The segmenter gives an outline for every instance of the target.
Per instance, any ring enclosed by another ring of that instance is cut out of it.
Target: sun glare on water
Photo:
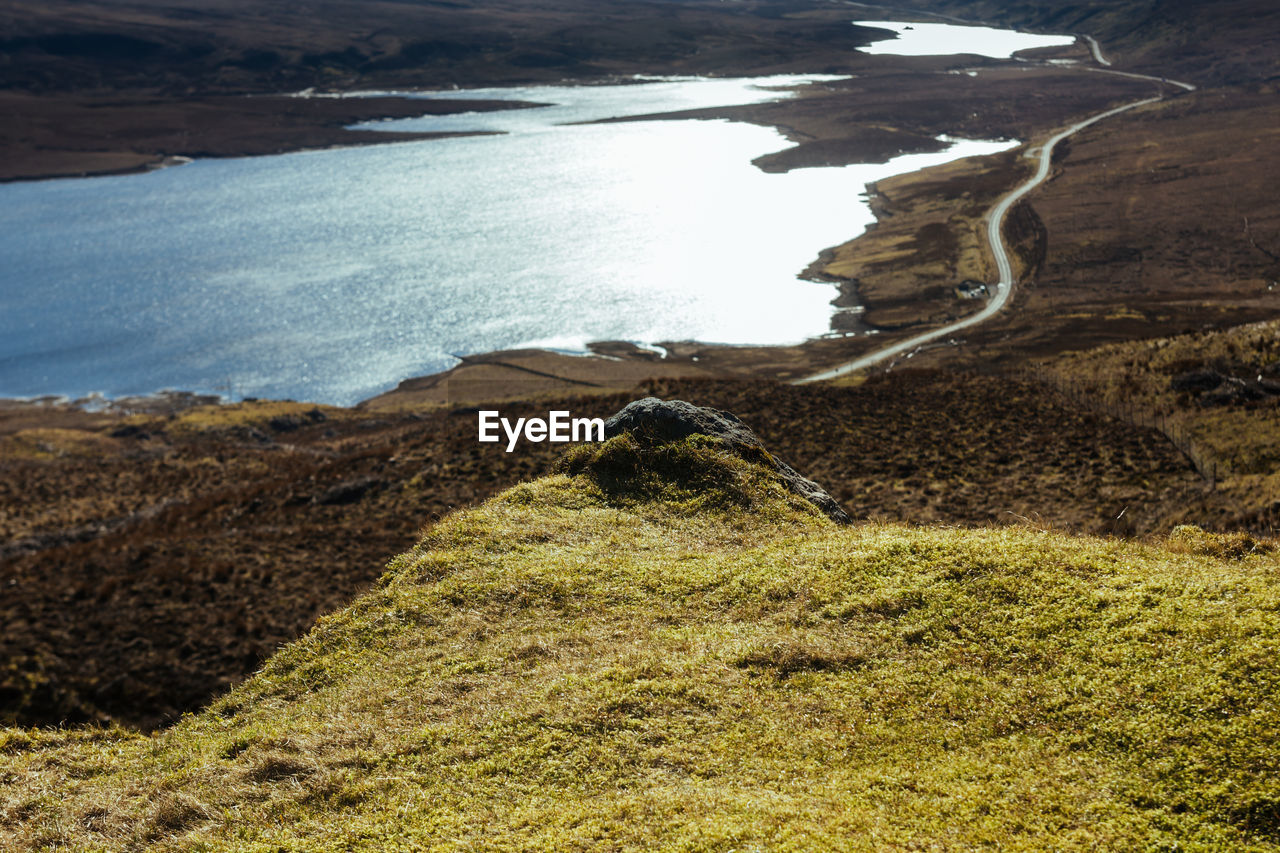
[[[915,56],[970,54],[995,58],[1010,58],[1015,52],[1029,49],[1071,45],[1075,40],[1074,36],[1033,34],[976,26],[880,21],[854,21],[855,26],[894,31],[896,38],[881,41],[859,48],[863,53]]]

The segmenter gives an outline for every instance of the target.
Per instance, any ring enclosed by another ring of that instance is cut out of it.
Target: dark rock
[[[1175,391],[1187,391],[1195,393],[1203,393],[1214,389],[1230,378],[1216,370],[1206,368],[1187,372],[1173,377],[1170,382],[1170,388]]]
[[[110,436],[116,438],[135,438],[140,440],[144,440],[150,437],[149,433],[137,425],[126,425],[111,431]]]
[[[681,400],[664,401],[652,396],[631,403],[604,422],[606,440],[627,431],[642,439],[664,442],[677,441],[697,433],[717,439],[733,452],[752,461],[769,460],[789,490],[813,504],[835,522],[845,524],[851,523],[850,517],[830,495],[816,483],[802,476],[781,460],[769,453],[750,429],[732,413],[706,407],[700,407]]]
[[[289,432],[299,429],[304,423],[303,419],[295,415],[282,415],[271,418],[268,423],[269,427],[276,432]]]
[[[1198,400],[1199,404],[1206,407],[1236,404],[1250,402],[1262,399],[1266,396],[1262,390],[1238,378],[1226,377],[1223,382],[1210,391],[1201,395]]]
[[[273,431],[280,432],[288,432],[296,430],[304,426],[323,422],[327,420],[325,413],[318,408],[314,408],[302,414],[289,414],[281,415],[271,418],[268,424]]]

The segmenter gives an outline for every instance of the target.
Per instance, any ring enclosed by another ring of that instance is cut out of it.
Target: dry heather
[[[1274,526],[1280,518],[1280,322],[1273,321],[1220,330],[1204,331],[1171,337],[1121,343],[1066,355],[1052,362],[1050,370],[1062,382],[1104,405],[1122,406],[1137,419],[1156,420],[1188,436],[1206,459],[1216,463],[1223,495],[1239,509],[1239,525],[1260,528]]]

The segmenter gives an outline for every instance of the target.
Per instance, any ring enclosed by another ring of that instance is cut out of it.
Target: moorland
[[[15,849],[191,850],[900,849],[1277,849],[1274,791],[1277,575],[1275,554],[1247,535],[1214,535],[1186,525],[1149,544],[1008,526],[977,529],[868,522],[840,526],[781,484],[767,454],[740,455],[702,434],[665,442],[641,430],[571,451],[554,472],[441,520],[351,605],[329,615],[211,706],[151,736],[113,727],[0,730],[0,841]]]
[[[645,392],[733,410],[794,467],[822,483],[857,518],[943,529],[1009,527],[1022,537],[1049,531],[1161,541],[1179,524],[1264,537],[1274,532],[1280,495],[1276,479],[1280,205],[1273,191],[1280,136],[1275,95],[1280,15],[1269,2],[904,2],[894,9],[810,2],[490,3],[190,3],[7,2],[0,7],[0,178],[10,180],[137,170],[173,157],[245,155],[371,141],[343,128],[355,120],[436,110],[429,100],[282,98],[288,92],[617,79],[635,73],[821,72],[854,75],[779,103],[703,113],[782,127],[795,145],[758,163],[767,170],[884,158],[933,145],[937,133],[1039,140],[1080,116],[1159,93],[1164,99],[1085,130],[1058,148],[1051,179],[1012,212],[1005,229],[1021,279],[1008,310],[986,325],[883,369],[829,386],[790,386],[790,381],[976,309],[954,287],[993,275],[979,225],[989,207],[1031,168],[1018,151],[897,177],[874,187],[878,227],[816,258],[808,274],[832,282],[839,296],[832,335],[789,348],[728,348],[668,341],[666,359],[617,341],[596,344],[596,360],[531,351],[473,356],[445,375],[417,378],[352,410],[274,400],[218,405],[188,397],[122,401],[98,411],[50,400],[0,406],[0,661],[0,720],[30,726],[91,722],[154,729],[206,704],[379,578],[386,558],[411,546],[424,526],[550,469],[555,453],[545,446],[514,455],[474,442],[474,407],[495,400],[514,415],[562,405],[604,416]],[[853,49],[876,35],[849,25],[850,18],[942,15],[1096,38],[1110,66],[1099,66],[1084,43],[1006,61],[865,56]],[[1191,82],[1194,91],[1104,72],[1121,71]],[[268,781],[293,777],[252,767]]]

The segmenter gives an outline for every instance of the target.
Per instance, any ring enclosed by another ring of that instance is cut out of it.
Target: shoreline
[[[839,318],[853,316],[838,291],[830,300],[835,307],[831,312],[825,328],[806,341],[776,347],[753,344],[726,345],[700,342],[685,342],[672,349],[692,349],[702,354],[688,356],[687,362],[675,357],[656,363],[638,347],[622,356],[614,355],[587,359],[603,377],[603,383],[616,388],[618,370],[608,361],[617,360],[644,364],[646,374],[658,366],[664,375],[711,375],[705,368],[692,366],[710,353],[716,353],[709,360],[717,364],[726,364],[734,373],[742,370],[747,363],[754,364],[761,360],[743,353],[768,353],[773,350],[792,351],[807,347],[815,340],[849,337],[849,329],[840,325]],[[122,410],[179,410],[193,404],[174,402],[178,398],[204,398],[202,402],[236,402],[234,397],[208,393],[209,389],[183,387],[179,392],[164,388],[140,398],[134,394],[118,398],[99,393],[85,396],[42,393],[30,398],[10,398],[10,404],[46,405],[54,403],[86,409],[107,408]],[[436,100],[411,97],[345,97],[340,93],[330,97],[282,96],[293,102],[315,102],[372,107],[380,115],[385,114],[387,104],[394,104],[410,115],[472,112],[478,107],[497,110],[537,106],[528,102],[466,99],[446,99]],[[371,130],[367,143],[389,144],[405,137],[416,139],[469,135],[477,133],[420,133],[406,134]],[[588,342],[585,354],[598,356],[611,347],[617,353],[617,342]],[[820,257],[811,261],[800,277],[838,287],[838,283],[826,277],[806,273],[820,262]],[[148,163],[117,171],[149,171],[153,164]],[[384,396],[385,392],[352,404],[357,407]],[[787,373],[805,369],[806,360],[791,366]],[[774,122],[743,120],[763,126],[772,126]],[[259,104],[280,98],[250,98]],[[558,354],[548,351],[538,357],[554,359]],[[175,162],[178,155],[169,155],[160,162]],[[794,99],[788,98],[767,104],[788,103]],[[402,384],[426,377],[408,377]],[[638,116],[630,120],[641,120],[646,116]],[[622,371],[630,377],[634,371]],[[763,360],[768,361],[772,356],[766,355]]]
[[[351,408],[401,407],[412,400],[437,406],[489,396],[475,391],[457,392],[465,384],[495,389],[498,397],[508,399],[526,398],[573,387],[590,394],[598,387],[616,391],[653,377],[761,375],[781,380],[798,378],[861,355],[871,349],[917,330],[925,320],[882,323],[869,316],[867,301],[856,295],[863,282],[839,271],[839,249],[876,239],[896,213],[888,207],[883,185],[927,181],[934,173],[973,170],[983,174],[1000,165],[988,158],[961,159],[869,183],[873,222],[860,234],[840,246],[823,248],[799,277],[835,286],[828,329],[802,342],[785,346],[729,345],[699,342],[651,342],[669,350],[666,359],[632,343],[612,341],[589,342],[585,355],[567,355],[550,350],[523,349],[470,355],[456,366],[433,374],[406,378],[391,389],[353,404]],[[698,112],[737,113],[728,118],[781,128],[777,112],[791,108],[796,114],[794,124],[805,125],[815,113],[826,111],[830,98],[842,102],[850,97],[843,86],[815,85],[816,93],[781,101]],[[114,399],[96,396],[60,401],[67,405],[100,406],[122,410],[169,410],[189,407],[178,399],[206,398],[203,402],[236,403],[235,399],[186,389]],[[1006,84],[1005,79],[1025,80],[1024,70],[995,69],[988,74],[995,89]],[[925,85],[936,81],[936,70],[930,74],[912,73]],[[953,301],[954,309],[967,314],[978,307]],[[445,105],[466,109],[476,102],[450,100]],[[377,142],[390,142],[392,134],[379,131]],[[367,98],[325,99],[329,101],[368,102]],[[43,395],[24,402],[34,405],[50,398]],[[1043,75],[1062,77],[1062,73],[1044,68]],[[403,99],[421,105],[433,103],[419,99]],[[819,139],[820,134],[792,130]],[[511,102],[488,101],[503,106]]]
[[[528,391],[539,371],[541,380],[590,391],[594,386],[618,390],[620,383],[632,383],[636,376],[724,376],[759,375],[783,380],[803,376],[862,355],[874,347],[931,326],[927,318],[884,323],[886,299],[882,286],[839,270],[847,261],[840,250],[885,238],[890,226],[903,219],[901,186],[968,180],[947,165],[926,171],[947,173],[939,180],[918,171],[875,183],[874,223],[849,243],[823,250],[805,272],[805,277],[836,285],[842,293],[833,300],[833,319],[852,316],[867,333],[852,335],[838,327],[818,337],[787,347],[733,346],[696,342],[664,343],[671,351],[666,359],[626,342],[591,342],[588,356],[569,356],[549,350],[502,351],[479,354],[448,370],[402,380],[396,387],[354,404],[350,408],[376,408],[390,403],[407,404],[408,399],[432,400],[425,387],[474,381],[480,372],[512,399],[543,394],[546,383]],[[858,102],[867,98],[848,79],[837,85],[820,85],[812,95],[763,104],[707,110],[725,117],[775,127],[802,145],[831,137],[822,120],[829,100]],[[1039,66],[1032,75],[1029,68],[983,67],[978,82],[966,77],[958,81],[1001,91],[1022,78],[1022,89],[1033,80],[1080,80],[1080,72]],[[933,62],[934,68],[884,71],[891,80],[905,74],[928,93],[928,86],[946,71],[946,63]],[[357,104],[374,100],[367,98],[292,98],[299,101]],[[857,299],[868,307],[850,313],[847,297],[865,288],[871,296]],[[980,178],[998,180],[1004,168],[997,163],[979,170]],[[10,404],[37,405],[48,396],[8,401]],[[399,98],[421,108],[434,103],[424,99]],[[375,143],[392,142],[391,134],[379,131]],[[470,107],[472,102],[447,100],[448,107]],[[978,309],[978,305],[950,303],[961,311]],[[574,370],[563,370],[566,358],[578,362]],[[507,108],[512,102],[488,101],[498,108]],[[1049,118],[1023,117],[1042,125]],[[436,404],[447,405],[450,397],[446,394]],[[791,111],[790,121],[781,121],[784,111]],[[1105,75],[1114,83],[1121,74]],[[909,108],[903,122],[912,121]],[[238,401],[218,398],[225,405]],[[165,398],[165,391],[150,398]],[[1166,333],[1153,327],[1151,334]]]
[[[478,135],[466,132],[402,132],[347,129],[361,122],[450,114],[534,108],[543,104],[482,99],[434,99],[406,96],[344,97],[298,97],[291,94],[165,98],[141,92],[120,95],[104,106],[92,95],[56,95],[39,98],[15,92],[0,92],[0,111],[23,116],[22,134],[0,132],[0,184],[65,179],[140,174],[161,168],[176,158],[195,160],[265,156],[335,148]],[[60,129],[92,122],[99,129],[95,138],[84,140]]]
[[[318,91],[313,87],[289,91],[170,95],[144,88],[67,91],[37,95],[17,89],[0,90],[0,112],[17,116],[16,130],[0,131],[0,183],[144,173],[175,157],[198,159],[263,156],[337,147],[440,138],[451,135],[347,130],[361,122],[543,106],[519,101],[417,97],[434,93],[541,85],[586,86],[637,84],[670,77],[752,77],[815,72],[730,69],[721,74],[674,69],[665,74],[618,73],[527,82],[474,81],[465,86],[371,85],[372,81],[353,81]],[[761,120],[734,114],[735,106],[598,120],[602,122],[682,117],[718,117],[770,126],[799,144],[794,148],[762,156],[755,165],[769,173],[811,166],[882,162],[899,154],[938,150],[936,136],[915,128],[887,128],[882,124],[838,144],[776,119]],[[853,63],[833,74],[835,78],[953,72],[962,54],[930,56],[871,55],[854,49],[848,59]],[[1088,49],[1081,39],[1066,48],[1035,48],[1019,53],[1062,52],[1088,57]],[[967,56],[983,67],[1006,67],[1015,60]],[[95,126],[95,137],[82,139],[78,128]]]

